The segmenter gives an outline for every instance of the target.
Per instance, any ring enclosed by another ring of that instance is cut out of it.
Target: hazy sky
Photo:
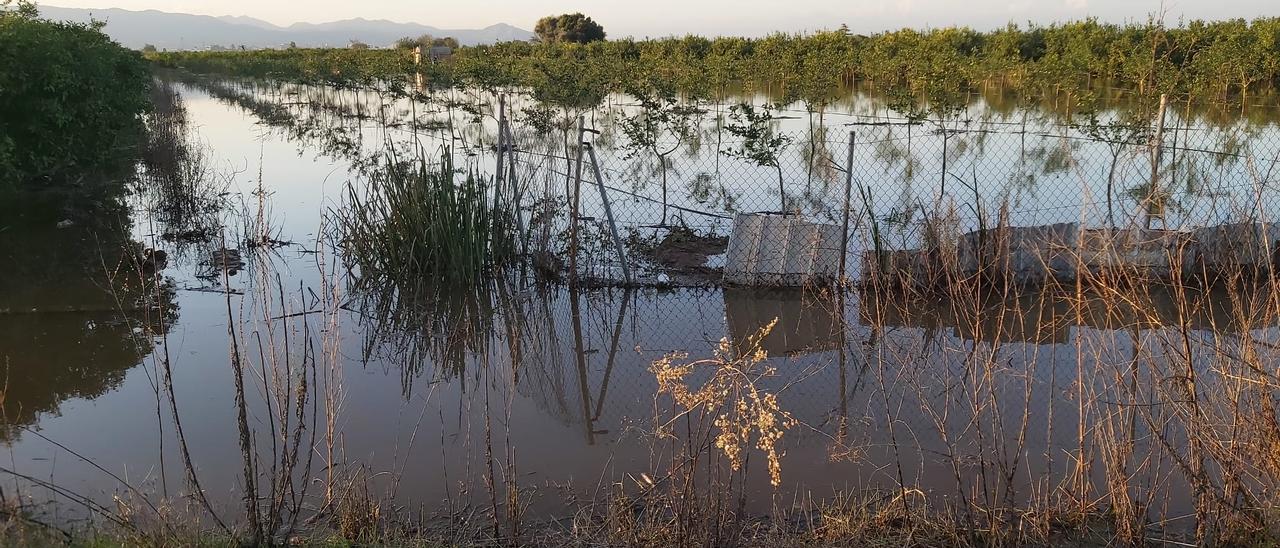
[[[319,22],[358,17],[421,23],[443,28],[478,28],[503,21],[529,30],[540,16],[555,13],[582,11],[602,24],[611,37],[676,35],[690,33],[706,35],[758,35],[773,31],[800,31],[837,28],[843,22],[856,32],[868,32],[905,27],[967,25],[984,29],[1010,22],[1034,21],[1039,23],[1095,16],[1108,21],[1143,20],[1150,14],[1163,11],[1172,23],[1180,17],[1214,19],[1280,15],[1280,0],[1166,0],[1162,3],[1158,0],[658,0],[359,0],[56,0],[48,4],[67,7],[145,9],[213,15],[246,15],[285,25],[299,21]]]

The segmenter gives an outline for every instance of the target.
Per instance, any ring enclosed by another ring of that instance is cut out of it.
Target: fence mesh
[[[1181,392],[1160,392],[1188,375],[1172,368],[1185,361],[1195,373],[1234,368],[1224,356],[1243,354],[1250,338],[1221,336],[1233,332],[1232,308],[1179,318],[1168,294],[1152,292],[1152,309],[1117,322],[1114,312],[1032,291],[996,303],[904,302],[856,291],[828,294],[814,287],[759,290],[734,285],[796,285],[825,275],[863,282],[881,257],[919,257],[930,249],[949,248],[964,262],[963,243],[989,231],[1020,229],[1051,244],[1071,244],[1078,255],[1096,240],[1105,248],[1131,233],[1163,252],[1186,237],[1239,243],[1232,230],[1268,237],[1247,244],[1271,245],[1280,139],[1273,127],[1241,121],[1219,125],[1170,113],[1139,125],[1116,118],[1074,125],[1054,116],[963,116],[941,120],[850,114],[779,111],[756,141],[727,131],[727,120],[712,116],[695,131],[638,148],[604,115],[586,117],[581,135],[572,116],[540,121],[525,107],[509,109],[510,145],[491,109],[456,127],[428,117],[428,105],[381,104],[376,96],[315,126],[357,127],[336,141],[348,144],[370,130],[452,145],[461,166],[493,174],[499,152],[518,191],[531,256],[543,252],[562,260],[576,253],[576,277],[607,289],[580,293],[581,286],[511,290],[519,304],[499,307],[517,327],[497,331],[534,340],[520,342],[516,390],[557,423],[579,428],[585,445],[607,442],[643,461],[647,448],[627,445],[627,431],[653,424],[657,385],[649,364],[671,351],[706,357],[722,338],[736,346],[776,318],[778,323],[764,347],[778,373],[766,384],[805,427],[788,434],[789,477],[831,484],[818,463],[836,446],[858,447],[864,468],[853,476],[881,486],[931,485],[973,494],[992,484],[1025,494],[1080,475],[1086,444],[1100,443],[1108,421],[1150,413],[1133,451],[1156,455],[1131,471],[1135,480],[1183,494],[1192,479],[1157,468],[1183,456],[1186,431],[1212,429],[1181,408]],[[270,91],[298,119],[323,110],[313,90]],[[1234,258],[1271,259],[1240,247],[1223,246]],[[971,472],[996,462],[1008,481]],[[1212,377],[1189,390],[1214,394]],[[1248,349],[1274,361],[1276,346]],[[399,116],[393,124],[377,118],[379,111]],[[738,284],[722,284],[740,266]],[[1166,510],[1186,509],[1185,496]],[[257,104],[254,112],[281,113]]]
[[[621,283],[624,260],[640,282],[691,283],[731,282],[794,285],[804,280],[843,275],[854,282],[863,278],[864,258],[871,254],[956,246],[962,235],[994,229],[1069,225],[1076,231],[1127,230],[1191,232],[1202,228],[1247,223],[1269,224],[1274,217],[1272,180],[1280,143],[1268,132],[1241,126],[1217,127],[1168,114],[1149,124],[1114,121],[1078,125],[1049,121],[863,119],[828,115],[825,124],[793,129],[777,121],[768,131],[775,148],[761,151],[763,139],[752,141],[730,135],[719,121],[679,140],[666,136],[643,150],[628,146],[607,131],[582,133],[589,150],[582,158],[526,146],[520,136],[538,138],[537,133],[516,131],[515,164],[546,166],[542,176],[564,180],[530,192],[559,193],[559,197],[539,197],[571,210],[574,189],[579,193],[580,276]],[[622,256],[612,250],[614,230],[625,244]],[[736,231],[742,236],[738,243],[727,237]]]

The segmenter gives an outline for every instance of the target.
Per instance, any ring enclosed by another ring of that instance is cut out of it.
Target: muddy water
[[[22,476],[4,479],[36,499],[61,502],[58,512],[77,513],[56,487],[105,503],[131,486],[151,498],[190,501],[183,452],[216,511],[234,516],[244,489],[231,357],[232,344],[260,344],[264,328],[243,330],[246,317],[285,317],[295,337],[310,335],[336,373],[324,383],[332,398],[314,392],[305,417],[324,419],[315,409],[329,405],[337,414],[331,439],[318,431],[312,477],[332,458],[334,469],[365,469],[376,475],[376,488],[408,506],[485,505],[486,454],[495,442],[503,463],[515,463],[516,482],[532,494],[532,512],[546,517],[566,510],[567,492],[585,497],[660,468],[663,444],[652,436],[655,419],[670,415],[670,401],[657,395],[650,363],[674,351],[708,358],[722,338],[734,349],[776,317],[779,323],[762,343],[777,374],[760,382],[799,423],[784,436],[783,485],[775,490],[760,462],[746,471],[749,509],[762,513],[798,494],[827,495],[842,489],[917,487],[938,498],[985,491],[1024,501],[1071,477],[1081,421],[1078,392],[1084,368],[1124,361],[1141,339],[1159,339],[1159,327],[1073,318],[1056,303],[1033,299],[1006,315],[959,317],[945,306],[894,309],[866,306],[856,293],[841,300],[811,292],[702,288],[573,291],[514,279],[500,283],[480,320],[414,316],[390,326],[362,313],[355,296],[340,293],[336,315],[314,313],[345,271],[327,246],[328,213],[342,206],[345,184],[360,179],[347,148],[378,140],[384,130],[365,118],[352,133],[286,131],[199,88],[181,86],[190,129],[208,149],[201,161],[218,182],[207,194],[218,229],[199,238],[164,238],[183,223],[164,217],[144,192],[132,198],[116,229],[49,211],[27,211],[19,228],[0,233],[14,268],[5,275],[0,303],[0,356],[7,368],[3,467]],[[160,286],[122,283],[135,261],[119,260],[126,241],[135,256],[145,248],[166,249]],[[265,382],[250,371],[246,389],[258,449],[266,453],[272,428]],[[975,354],[990,355],[981,394],[975,388]],[[265,234],[272,240],[256,249],[244,244],[245,234]],[[651,219],[655,206],[646,202],[630,212]],[[1177,493],[1181,485],[1170,479],[1153,488]],[[1205,340],[1215,321],[1193,326]],[[1178,497],[1163,511],[1176,512],[1187,503]],[[983,463],[1013,479],[986,476]],[[1116,389],[1098,379],[1095,396]],[[280,350],[305,364],[303,350]]]

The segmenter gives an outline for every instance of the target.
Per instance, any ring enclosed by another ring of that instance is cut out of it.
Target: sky
[[[244,15],[283,25],[299,22],[323,22],[358,17],[420,23],[441,28],[478,28],[497,23],[507,23],[530,30],[538,18],[548,14],[583,12],[604,26],[610,37],[657,37],[682,34],[759,36],[774,31],[797,32],[838,28],[843,23],[859,34],[909,27],[919,28],[965,25],[984,30],[1011,22],[1043,23],[1094,16],[1110,22],[1145,21],[1151,13],[1165,13],[1165,19],[1173,24],[1180,18],[1220,19],[1241,17],[1280,16],[1280,0],[1035,0],[455,0],[433,1],[411,0],[223,0],[56,0],[48,5],[85,8],[157,9],[163,11],[212,15]]]

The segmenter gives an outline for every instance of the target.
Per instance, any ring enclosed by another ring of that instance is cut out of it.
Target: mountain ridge
[[[150,10],[135,11],[117,8],[67,8],[40,4],[41,16],[50,19],[85,23],[94,20],[105,21],[104,32],[126,47],[140,49],[147,45],[169,50],[198,50],[215,46],[257,48],[281,47],[293,43],[300,47],[345,47],[353,41],[360,41],[375,47],[390,47],[397,39],[427,34],[438,37],[453,37],[463,45],[488,44],[498,42],[531,39],[534,33],[505,23],[496,23],[480,29],[446,29],[418,23],[406,23],[380,19],[353,18],[322,23],[298,23],[282,26],[248,16],[212,16]]]

